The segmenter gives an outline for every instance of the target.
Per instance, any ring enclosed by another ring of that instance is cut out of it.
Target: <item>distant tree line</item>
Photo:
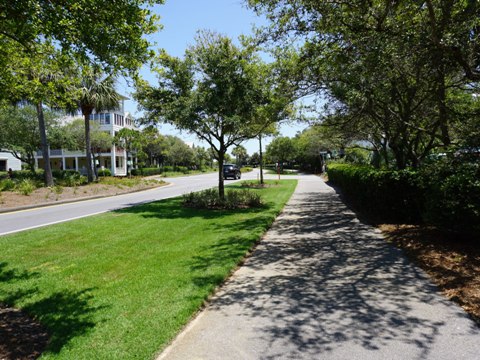
[[[182,166],[201,170],[213,165],[213,155],[203,147],[195,146],[190,147],[180,138],[170,135],[161,135],[156,127],[151,126],[138,130],[125,128],[121,130],[114,136],[102,130],[97,122],[90,120],[90,146],[94,162],[101,153],[110,151],[111,146],[115,144],[126,149],[129,154],[135,153],[139,167]],[[0,144],[1,148],[11,151],[13,155],[24,163],[29,170],[35,171],[35,156],[41,145],[39,126],[35,107],[31,105],[17,106],[5,106],[0,109]],[[63,121],[64,114],[54,111],[44,110],[45,126],[48,142],[51,149],[61,149],[85,151],[86,146],[84,120],[80,118],[67,122]]]

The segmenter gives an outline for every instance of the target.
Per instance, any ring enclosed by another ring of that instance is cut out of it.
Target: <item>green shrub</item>
[[[54,193],[58,195],[62,194],[64,189],[63,188],[61,185],[56,185],[51,188],[51,189]]]
[[[56,169],[51,171],[54,178],[59,179],[63,179],[70,176],[75,174],[79,174],[80,173],[74,170],[60,170]]]
[[[254,169],[251,167],[243,167],[240,169],[242,173],[245,173],[250,172]]]
[[[233,190],[227,190],[225,194],[225,196],[224,207],[228,209],[234,209],[239,208],[242,204],[242,196],[243,198],[241,191]],[[247,190],[242,190],[245,191]]]
[[[12,177],[14,180],[21,181],[25,179],[29,179],[37,181],[44,181],[44,172],[43,170],[39,170],[34,173],[30,171],[26,170],[18,170],[13,172],[13,176]]]
[[[247,190],[245,198],[245,202],[248,207],[252,207],[255,208],[263,206],[263,202],[261,197],[259,193],[248,191]]]
[[[16,188],[18,192],[24,195],[30,195],[37,187],[34,180],[30,179],[22,179],[18,184]]]
[[[359,148],[347,148],[345,151],[345,155],[344,160],[345,162],[360,165],[368,165],[370,162],[370,151],[365,149]]]
[[[10,179],[5,179],[0,181],[0,191],[9,191],[14,189],[16,185],[14,181]]]
[[[354,205],[367,213],[376,217],[381,217],[382,221],[397,222],[420,222],[422,217],[424,194],[422,182],[417,173],[409,170],[396,171],[378,170],[368,166],[360,166],[345,164],[331,164],[328,168],[328,177],[331,182],[339,186],[344,194],[351,200]]]
[[[239,190],[228,189],[225,194],[225,200],[220,199],[217,189],[208,189],[203,191],[190,193],[183,195],[183,206],[202,209],[233,209],[251,207],[259,207],[263,205],[261,197],[258,193],[252,192],[245,189]]]
[[[425,200],[425,210],[423,216],[424,220],[439,227],[466,233],[480,233],[480,164],[478,161],[466,162],[455,160],[444,159],[426,167],[421,171],[424,181],[424,186],[426,190]]]
[[[156,168],[145,168],[133,169],[130,173],[134,176],[148,176],[157,175],[162,173],[162,168],[154,167]]]
[[[210,208],[219,207],[221,204],[220,199],[218,195],[218,190],[214,189],[209,189],[197,192],[192,192],[183,195],[183,205],[187,207],[198,208]]]
[[[98,172],[98,176],[101,177],[112,176],[111,171],[110,169],[100,169]]]
[[[359,210],[375,216],[378,221],[399,222],[423,222],[446,229],[466,233],[478,233],[480,229],[480,163],[476,161],[462,161],[458,159],[446,159],[426,165],[418,171],[408,170],[396,171],[376,170],[370,167],[344,164],[331,164],[328,169],[328,179],[334,184],[339,186],[344,194]]]
[[[86,176],[80,175],[80,173],[76,172],[72,172],[64,174],[64,178],[60,179],[57,180],[57,184],[60,185],[68,187],[74,187],[83,185],[88,183],[88,180]]]
[[[175,171],[180,172],[184,174],[187,174],[191,171],[187,168],[189,167],[183,166],[177,166],[175,169]]]

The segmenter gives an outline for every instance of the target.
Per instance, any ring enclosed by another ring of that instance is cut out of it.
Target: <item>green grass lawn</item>
[[[200,307],[202,303],[234,268],[274,219],[291,195],[296,185],[296,181],[284,180],[279,185],[251,191],[260,191],[265,202],[265,208],[229,211],[188,209],[181,207],[181,199],[170,199],[7,236],[0,237],[0,302],[21,308],[44,324],[51,335],[51,343],[41,359],[150,359],[167,344]]]

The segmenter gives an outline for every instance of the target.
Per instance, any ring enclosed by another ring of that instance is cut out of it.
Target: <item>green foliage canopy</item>
[[[159,29],[157,22],[158,18],[147,8],[157,4],[162,4],[163,0],[123,0],[117,1],[95,0],[53,1],[33,0],[20,0],[18,1],[4,1],[0,6],[0,49],[6,41],[12,41],[30,52],[35,52],[36,45],[40,44],[47,40],[57,45],[59,49],[73,57],[78,57],[88,61],[93,60],[109,69],[125,69],[131,71],[135,70],[149,58],[149,44],[143,35],[153,33]]]
[[[296,147],[294,142],[291,138],[287,137],[276,137],[271,143],[267,145],[266,152],[267,157],[272,161],[277,163],[281,163],[293,161],[296,156]]]
[[[455,128],[461,128],[459,121],[478,126],[478,116],[459,116],[458,109],[473,111],[467,104],[472,101],[454,94],[459,92],[470,96],[477,91],[476,84],[479,78],[480,52],[479,21],[480,7],[476,1],[447,1],[443,0],[411,1],[369,1],[356,0],[344,2],[301,0],[249,0],[248,4],[271,20],[270,26],[261,32],[263,40],[268,39],[282,45],[275,51],[278,57],[285,59],[287,74],[294,83],[299,95],[312,94],[326,96],[330,103],[323,113],[323,119],[340,129],[356,134],[356,140],[369,140],[378,152],[388,147],[395,154],[395,167],[418,166],[433,150],[448,148],[451,144],[458,145]]]
[[[224,197],[222,166],[227,149],[231,146],[258,135],[265,128],[259,125],[258,119],[264,119],[259,113],[271,107],[281,111],[286,102],[279,102],[282,106],[277,106],[277,98],[271,91],[270,82],[266,81],[265,72],[266,68],[255,55],[251,47],[239,48],[228,38],[215,33],[205,31],[198,34],[195,45],[186,50],[184,59],[175,58],[162,51],[156,59],[159,82],[158,88],[143,82],[138,83],[136,97],[145,113],[144,123],[156,123],[160,121],[171,123],[180,129],[190,132],[210,145],[219,164],[219,196]]]
[[[35,154],[41,146],[40,135],[36,109],[32,106],[28,105],[18,106],[19,107],[8,106],[0,107],[0,149],[11,152],[13,156],[27,164],[30,170],[34,172],[35,162]],[[58,126],[56,114],[50,111],[45,111],[45,121],[47,132],[51,135],[56,134],[56,129]]]

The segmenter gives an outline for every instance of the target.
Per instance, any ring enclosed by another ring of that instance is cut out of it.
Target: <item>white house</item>
[[[16,170],[21,170],[21,161],[13,156],[10,152],[0,152],[0,171],[8,171],[9,169]]]
[[[134,169],[136,162],[135,154],[129,154],[128,159],[126,150],[118,146],[112,145],[111,149],[103,149],[100,154],[95,154],[97,162],[97,169],[110,169],[112,176],[123,176],[127,175],[127,165]],[[130,114],[124,111],[124,101],[128,98],[122,97],[120,108],[115,110],[92,114],[90,119],[100,124],[100,130],[107,132],[113,136],[123,128],[136,129],[134,122]],[[75,170],[86,175],[86,155],[84,151],[72,151],[64,149],[50,149],[50,158],[52,169]],[[35,158],[37,168],[43,168],[43,159],[41,151],[38,151]],[[64,118],[63,122],[70,122],[80,116],[69,116]]]

